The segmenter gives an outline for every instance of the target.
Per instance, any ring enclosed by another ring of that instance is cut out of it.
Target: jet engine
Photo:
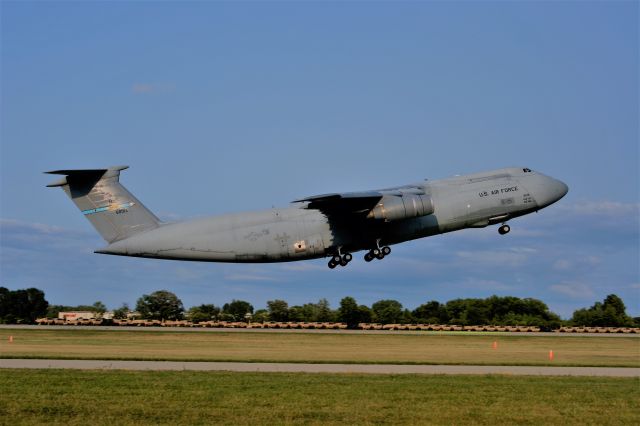
[[[388,221],[394,221],[424,216],[434,213],[434,208],[432,199],[427,195],[403,194],[399,196],[393,195],[384,195],[375,207],[368,213],[367,218]]]

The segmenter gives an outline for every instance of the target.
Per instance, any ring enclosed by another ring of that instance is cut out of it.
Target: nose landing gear
[[[503,225],[499,227],[498,231],[500,235],[504,235],[510,232],[510,226],[506,224],[503,224]]]

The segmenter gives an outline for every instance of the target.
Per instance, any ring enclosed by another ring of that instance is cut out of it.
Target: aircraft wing
[[[360,214],[369,212],[380,200],[383,196],[383,192],[373,191],[366,192],[337,193],[314,196],[294,201],[295,202],[308,202],[307,209],[316,209],[328,214],[339,213],[345,213]]]

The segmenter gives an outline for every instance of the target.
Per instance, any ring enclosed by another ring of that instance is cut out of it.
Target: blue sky
[[[497,294],[540,298],[563,317],[612,293],[620,294],[632,315],[640,315],[638,2],[353,2],[345,3],[241,2],[1,2],[0,285],[15,289],[33,286],[43,289],[51,303],[80,304],[101,300],[113,308],[159,288],[174,291],[189,306],[205,302],[221,304],[238,297],[262,308],[268,299],[283,298],[296,305],[327,297],[334,307],[347,294],[368,305],[382,298],[395,298],[411,309],[426,301]],[[296,198],[321,193],[367,189],[515,165],[527,166],[566,181],[571,191],[562,201],[538,214],[512,221],[512,233],[500,238],[495,228],[472,230],[401,244],[386,261],[366,264],[359,257],[347,268],[329,271],[323,260],[275,265],[204,264],[120,258],[91,253],[105,244],[61,191],[44,187],[51,178],[40,173],[51,169],[130,164],[121,181],[161,218],[172,220],[285,205]]]

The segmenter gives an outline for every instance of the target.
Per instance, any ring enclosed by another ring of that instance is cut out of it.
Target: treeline
[[[597,302],[591,307],[587,309],[580,309],[574,312],[571,323],[576,326],[605,327],[609,326],[628,327],[636,327],[640,326],[640,317],[632,318],[626,314],[626,308],[621,298],[613,294],[607,296],[603,302]]]
[[[492,296],[484,299],[474,298],[456,299],[443,303],[436,301],[430,301],[419,306],[413,310],[406,309],[398,300],[380,300],[369,306],[358,304],[353,297],[344,297],[336,310],[331,309],[327,300],[323,298],[316,303],[291,306],[284,300],[267,301],[267,308],[254,311],[252,306],[246,302],[236,300],[219,308],[214,305],[206,304],[193,307],[185,312],[185,317],[195,322],[210,320],[243,320],[247,312],[251,314],[252,321],[305,322],[343,322],[353,329],[360,323],[403,324],[421,323],[467,325],[516,325],[537,326],[544,330],[556,329],[562,326],[596,326],[629,327],[640,326],[640,317],[635,319],[628,316],[623,302],[617,295],[610,295],[602,302],[598,302],[590,308],[577,310],[571,319],[566,321],[551,311],[545,303],[537,299],[527,298]],[[243,306],[238,310],[231,310],[232,306]],[[161,319],[157,317],[148,319]]]
[[[381,300],[374,303],[370,307],[358,304],[352,296],[341,299],[339,308],[334,311],[328,309],[328,316],[333,320],[346,323],[349,327],[354,328],[360,323],[402,324],[421,323],[467,325],[531,325],[549,329],[556,328],[563,324],[559,316],[549,311],[548,307],[540,300],[493,296],[485,299],[456,299],[443,304],[437,301],[431,301],[421,305],[413,310],[406,309],[398,300]],[[267,301],[267,312],[269,320],[282,321],[308,321],[305,315],[307,305],[288,308],[284,300]]]
[[[49,305],[45,298],[44,292],[38,289],[34,288],[23,289],[12,291],[4,287],[0,287],[0,324],[34,323],[36,319],[45,315]]]
[[[549,309],[545,303],[537,299],[493,296],[484,299],[476,298],[455,299],[444,303],[429,301],[412,310],[405,308],[399,301],[387,299],[378,301],[369,306],[360,304],[352,297],[344,297],[336,309],[332,309],[327,299],[321,299],[317,302],[291,306],[284,300],[277,299],[268,301],[265,308],[256,310],[248,301],[234,300],[221,306],[203,304],[186,309],[180,299],[172,292],[161,290],[138,298],[133,312],[127,304],[113,310],[113,318],[125,318],[134,314],[142,319],[171,320],[189,319],[194,323],[213,320],[223,321],[280,322],[343,322],[353,329],[360,323],[405,324],[419,323],[467,325],[512,325],[537,326],[544,330],[556,329],[562,326],[587,326],[640,327],[640,317],[635,319],[628,316],[622,299],[615,295],[609,295],[601,302],[596,302],[592,307],[576,310],[570,320],[563,320]],[[0,286],[0,323],[32,323],[39,317],[55,318],[62,311],[91,311],[102,314],[108,310],[99,300],[92,305],[68,306],[48,304],[42,291],[34,288],[12,291]]]

